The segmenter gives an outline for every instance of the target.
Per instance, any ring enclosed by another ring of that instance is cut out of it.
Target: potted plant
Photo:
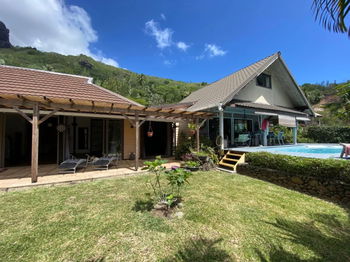
[[[200,152],[195,152],[195,154],[199,160],[203,163],[205,163],[209,161],[209,158],[208,153],[207,153],[203,151],[198,151]]]
[[[194,123],[188,123],[188,127],[192,136],[193,135],[196,133],[196,124]]]
[[[185,168],[191,171],[198,171],[200,166],[200,163],[196,161],[186,161],[184,167],[185,165]]]

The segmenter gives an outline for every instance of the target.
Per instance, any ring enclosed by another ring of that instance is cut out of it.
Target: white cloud
[[[173,35],[174,31],[172,29],[168,28],[162,29],[159,24],[152,19],[152,20],[146,22],[145,25],[145,29],[146,33],[154,37],[157,43],[157,47],[161,49],[163,49],[167,47],[175,46],[180,49],[180,50],[185,51],[191,46],[182,41],[177,42],[177,43],[173,42]]]
[[[210,58],[218,56],[222,56],[226,55],[227,51],[224,50],[220,47],[214,44],[205,44],[205,46],[204,50],[202,54],[196,57],[197,61],[198,60],[202,59],[206,57],[210,57]]]
[[[67,55],[75,55],[84,54],[92,57],[102,62],[115,66],[119,66],[115,60],[101,55],[100,51],[94,52],[91,51],[90,44],[96,42],[98,38],[97,32],[92,28],[90,15],[82,8],[74,5],[67,6],[63,0],[22,0],[21,2],[10,0],[0,0],[1,4],[0,13],[0,18],[10,30],[10,40],[12,44],[20,46],[31,46],[43,51],[55,52]]]
[[[178,46],[176,47],[182,50],[185,51],[191,46],[189,45],[184,42],[180,41],[181,42],[177,42],[176,46]]]
[[[210,57],[220,56],[224,56],[227,52],[228,51],[225,51],[218,46],[214,44],[206,44],[205,51],[206,52],[207,52]]]
[[[146,33],[148,33],[150,35],[154,36],[157,43],[157,47],[161,48],[162,49],[166,47],[168,47],[172,45],[172,38],[173,32],[172,30],[168,28],[162,29],[160,28],[159,24],[152,19],[152,20],[146,22],[145,25]]]
[[[165,21],[166,19],[166,17],[162,12],[160,16],[161,18],[161,19]]]

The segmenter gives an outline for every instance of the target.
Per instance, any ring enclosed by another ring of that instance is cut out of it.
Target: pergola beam
[[[25,119],[29,122],[32,123],[32,119],[21,110],[16,106],[13,106],[12,108],[17,111],[18,115],[19,114]]]
[[[41,118],[38,122],[39,125],[48,119],[52,116],[56,114],[59,110],[58,109],[54,109],[53,111]]]
[[[170,113],[155,111],[143,111],[142,109],[138,110],[133,110],[122,108],[118,108],[114,106],[113,108],[109,107],[99,107],[95,106],[93,110],[96,113],[109,113],[124,114],[128,113],[130,114],[134,114],[138,113],[140,118],[141,115],[150,116],[177,117],[182,119],[186,119],[188,120],[198,118],[210,118],[210,116],[200,115],[196,116],[193,112],[187,113],[189,112],[179,114],[179,113],[174,114]],[[92,112],[91,106],[74,104],[64,104],[52,103],[48,104],[48,103],[39,102],[39,106],[39,107],[48,109],[69,110],[67,111],[74,110],[82,112]],[[3,99],[3,97],[0,101],[1,105],[13,107],[14,106],[21,106],[29,108],[32,108],[34,104],[38,102],[15,100]]]

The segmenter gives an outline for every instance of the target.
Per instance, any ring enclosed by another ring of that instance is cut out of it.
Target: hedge
[[[301,157],[292,156],[275,154],[264,152],[255,152],[251,153],[247,153],[246,160],[250,165],[259,167],[266,168],[283,171],[289,174],[296,175],[302,175],[314,177],[323,177],[321,178],[340,180],[347,183],[350,183],[350,161],[346,160],[326,159],[307,158]]]
[[[332,126],[326,127],[328,126],[311,126],[307,128],[306,136],[309,138],[313,140],[318,143],[339,143],[341,142],[346,143],[350,143],[350,126],[340,127]]]

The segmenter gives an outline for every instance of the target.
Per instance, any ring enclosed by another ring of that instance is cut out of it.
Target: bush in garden
[[[306,137],[307,137],[313,140],[318,143],[350,143],[350,126],[339,127],[335,126],[309,126],[307,130]]]
[[[154,197],[153,198],[154,202],[163,204],[164,203],[169,207],[173,206],[174,203],[178,203],[181,198],[181,190],[186,183],[188,183],[188,178],[193,174],[189,171],[181,168],[179,168],[168,170],[163,166],[167,161],[161,159],[161,157],[157,157],[154,161],[146,161],[143,170],[146,170],[155,175],[149,182],[152,188]]]
[[[330,159],[326,159],[308,158],[284,155],[275,154],[264,152],[255,152],[253,153],[247,153],[246,158],[246,162],[253,166],[278,170],[291,174],[296,175],[302,175],[306,176],[340,180],[347,183],[350,183],[350,161],[344,160]]]

